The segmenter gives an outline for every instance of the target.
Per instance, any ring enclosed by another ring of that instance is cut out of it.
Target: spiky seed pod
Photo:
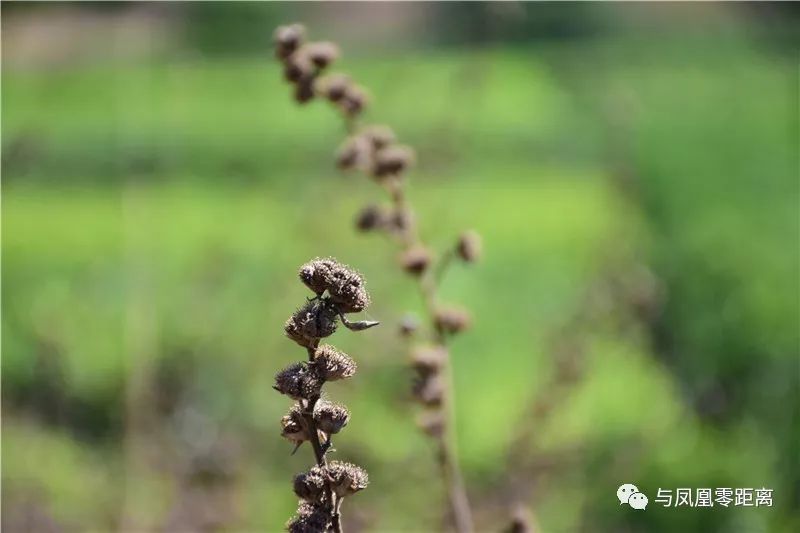
[[[434,319],[436,328],[441,332],[453,334],[463,331],[470,327],[471,323],[471,316],[466,310],[456,307],[448,307],[438,309],[435,314]]]
[[[340,351],[331,345],[323,344],[318,347],[315,353],[314,362],[315,369],[318,375],[327,381],[334,381],[351,377],[355,374],[357,367],[356,362],[346,354]]]
[[[345,265],[337,264],[336,268],[331,270],[328,277],[328,291],[330,295],[330,299],[336,306],[338,311],[342,313],[347,313],[360,312],[367,308],[370,302],[370,297],[365,287],[364,280],[358,272]]]
[[[351,82],[348,76],[341,74],[330,74],[317,79],[315,86],[316,91],[322,96],[333,103],[338,103],[343,99]]]
[[[337,434],[349,421],[350,415],[349,411],[345,406],[325,400],[318,400],[314,406],[313,416],[318,428],[325,433],[330,434]]]
[[[301,52],[308,56],[308,57],[317,68],[322,69],[327,67],[339,57],[339,49],[337,45],[331,42],[313,42],[305,45],[301,48]]]
[[[372,125],[363,129],[361,133],[371,144],[374,150],[380,150],[388,146],[396,141],[396,137],[392,129],[387,126],[381,125]]]
[[[300,24],[291,24],[293,25],[279,26],[274,33],[274,40],[276,47],[276,54],[278,58],[285,59],[294,53],[301,45],[305,34],[305,27]]]
[[[284,330],[287,336],[302,346],[307,347],[314,347],[319,339],[330,336],[336,331],[338,317],[335,309],[322,300],[314,300],[307,303],[290,316],[285,325]]]
[[[325,506],[303,501],[299,504],[297,512],[298,514],[287,522],[286,529],[289,533],[326,533],[329,529],[331,521],[330,511]]]
[[[337,151],[336,156],[336,163],[338,168],[342,170],[350,170],[365,166],[368,162],[370,157],[370,149],[368,141],[364,138],[360,136],[352,136],[345,141]]]
[[[368,103],[368,96],[364,89],[356,85],[349,85],[344,96],[339,102],[341,110],[349,117],[354,117],[361,113]]]
[[[301,77],[295,85],[294,96],[296,102],[300,104],[306,104],[314,98],[313,77]]]
[[[415,160],[415,153],[410,147],[398,145],[389,146],[378,151],[375,157],[372,172],[373,176],[377,178],[382,178],[394,175],[399,175],[413,164]]]
[[[315,72],[313,62],[304,54],[299,52],[293,54],[284,61],[284,76],[286,80],[291,83],[297,83],[303,80],[313,80]]]
[[[418,377],[415,381],[412,390],[414,398],[422,404],[431,407],[436,407],[442,404],[444,393],[444,384],[440,376],[436,375],[428,375],[423,377]]]
[[[466,231],[460,235],[457,245],[456,250],[459,256],[464,262],[471,263],[475,262],[480,258],[482,250],[482,243],[480,235],[476,232],[471,230],[470,231]]]
[[[315,465],[308,472],[297,474],[294,479],[293,484],[295,494],[303,500],[314,502],[318,502],[323,498],[326,482],[326,478],[324,472],[320,467]]]
[[[316,258],[301,266],[298,273],[300,280],[311,290],[318,296],[319,296],[327,290],[329,284],[328,279],[330,273],[338,264],[336,260],[332,258]]]
[[[411,337],[416,331],[419,327],[419,320],[415,316],[411,315],[406,315],[401,319],[399,327],[399,332],[401,336],[406,337]]]
[[[421,413],[417,420],[417,425],[428,435],[434,438],[438,438],[442,436],[446,427],[446,421],[444,416],[440,410]]]
[[[390,216],[386,209],[373,203],[364,207],[358,214],[356,218],[356,228],[361,231],[366,232],[380,229],[388,223]]]
[[[427,376],[437,373],[444,365],[448,357],[447,348],[440,346],[418,346],[412,352],[412,366],[420,376]]]
[[[402,252],[399,259],[401,265],[404,270],[410,274],[418,276],[425,272],[431,261],[431,255],[427,248],[421,245],[415,245]]]
[[[297,400],[303,397],[302,386],[304,376],[308,371],[307,366],[303,363],[293,363],[279,372],[275,376],[275,384],[273,388],[279,392],[288,396],[293,399]]]
[[[337,461],[331,461],[326,467],[326,473],[332,489],[338,496],[343,497],[357,492],[367,487],[369,482],[367,472],[359,466],[349,463]]]
[[[282,430],[281,435],[285,438],[297,444],[307,441],[310,437],[299,405],[295,404],[290,409],[288,413],[281,418],[281,424]]]

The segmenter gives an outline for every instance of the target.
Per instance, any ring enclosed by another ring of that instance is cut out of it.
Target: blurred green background
[[[471,268],[457,267],[446,278],[443,296],[474,311],[476,327],[454,342],[459,450],[479,531],[500,531],[518,503],[530,507],[541,531],[797,531],[800,527],[800,441],[798,145],[798,21],[797,6],[772,4],[206,3],[35,4],[3,2],[2,29],[2,356],[2,514],[4,531],[278,531],[295,508],[290,479],[312,462],[307,448],[293,456],[277,425],[290,403],[271,389],[273,373],[304,354],[282,336],[283,321],[308,293],[296,279],[296,267],[314,256],[332,255],[364,272],[374,303],[367,314],[384,325],[359,336],[339,331],[332,340],[360,362],[357,378],[328,388],[354,415],[336,442],[337,456],[366,466],[372,486],[344,505],[346,531],[429,531],[441,528],[443,494],[430,443],[415,429],[404,343],[395,334],[400,317],[420,308],[411,281],[399,275],[391,243],[353,232],[353,216],[364,203],[381,199],[380,190],[363,177],[338,175],[331,155],[342,137],[341,123],[326,104],[294,105],[269,46],[274,25],[303,20],[314,38],[339,42],[345,55],[338,65],[370,89],[374,101],[367,120],[389,124],[419,153],[410,191],[426,238],[441,250],[463,229],[474,228],[484,236],[485,260]],[[768,487],[774,490],[773,508],[665,508],[653,502],[658,488]],[[632,481],[651,499],[645,512],[617,505],[616,487]]]

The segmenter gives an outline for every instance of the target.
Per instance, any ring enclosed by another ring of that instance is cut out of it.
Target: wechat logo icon
[[[648,500],[647,496],[640,492],[638,488],[635,485],[627,483],[620,486],[617,491],[617,497],[621,505],[626,504],[635,509],[644,510],[648,504]]]

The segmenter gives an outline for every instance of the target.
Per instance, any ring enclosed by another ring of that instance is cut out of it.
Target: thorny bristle
[[[429,267],[431,260],[431,255],[427,248],[421,245],[415,245],[402,252],[399,260],[402,267],[406,272],[415,275],[421,275]]]
[[[318,347],[315,353],[314,360],[314,364],[317,374],[327,381],[334,381],[351,377],[355,374],[357,367],[356,362],[346,354],[340,351],[331,345],[323,344]]]
[[[386,209],[378,205],[371,204],[364,207],[358,214],[356,218],[356,228],[361,231],[365,232],[380,229],[386,225],[390,217],[390,216]]]
[[[377,178],[381,178],[399,175],[413,164],[415,160],[414,150],[407,146],[397,145],[384,147],[376,153],[372,171],[373,175]]]
[[[472,263],[476,261],[480,258],[482,251],[482,243],[480,235],[476,231],[469,230],[460,235],[457,245],[456,250],[460,258],[467,263]]]
[[[336,44],[329,42],[313,42],[305,45],[301,48],[301,52],[308,56],[315,66],[323,70],[339,57],[339,49]]]
[[[442,346],[418,346],[412,352],[412,366],[420,376],[426,376],[437,373],[445,364],[448,356],[447,349]]]
[[[321,338],[327,337],[335,332],[337,325],[337,312],[323,300],[314,300],[309,302],[290,316],[283,328],[287,336],[302,346],[307,347],[314,347]]]
[[[417,424],[422,431],[434,438],[440,438],[444,433],[446,426],[446,420],[441,410],[437,410],[433,411],[428,411],[421,413],[417,420]]]
[[[317,79],[315,88],[319,94],[331,102],[336,103],[343,99],[351,82],[348,76],[341,74],[330,74]]]
[[[367,487],[369,482],[368,475],[366,471],[359,466],[349,463],[337,461],[331,461],[326,467],[326,473],[332,489],[337,495],[341,497],[353,494]]]
[[[361,132],[361,135],[370,142],[374,150],[380,150],[388,146],[396,141],[396,137],[392,129],[387,126],[381,125],[373,125],[365,127]]]
[[[350,416],[349,410],[345,406],[325,400],[318,400],[315,405],[313,415],[318,428],[326,434],[336,434],[348,423]]]
[[[289,533],[324,533],[328,531],[330,526],[331,520],[330,510],[325,505],[317,505],[304,501],[299,504],[297,512],[298,514],[287,522],[286,529]]]
[[[299,405],[295,404],[290,409],[288,413],[281,418],[281,426],[282,430],[281,435],[288,440],[298,444],[309,440],[309,434],[306,428],[305,422]]]
[[[415,379],[412,391],[414,398],[422,404],[431,407],[435,407],[441,405],[444,395],[444,384],[440,376],[436,375],[421,376]]]
[[[323,496],[326,483],[326,478],[323,471],[320,467],[315,465],[307,472],[301,473],[296,475],[293,481],[294,492],[301,499],[311,502],[319,502]]]
[[[276,55],[281,59],[286,59],[296,51],[302,43],[305,35],[305,27],[300,24],[291,24],[293,25],[279,26],[274,33],[274,42],[276,46]]]
[[[439,331],[452,334],[462,332],[471,326],[471,315],[464,309],[456,307],[446,307],[437,310],[434,317],[435,325]]]

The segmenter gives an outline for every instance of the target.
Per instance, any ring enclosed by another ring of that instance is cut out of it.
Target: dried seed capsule
[[[301,266],[298,275],[301,281],[319,297],[328,287],[328,276],[331,270],[338,264],[336,260],[332,258],[316,258]]]
[[[448,356],[447,349],[441,346],[419,346],[414,349],[412,353],[412,367],[417,371],[420,376],[427,376],[437,373],[445,364]]]
[[[310,436],[306,428],[306,425],[302,415],[300,406],[296,404],[290,408],[288,413],[282,417],[281,422],[282,431],[280,435],[296,444],[299,444],[308,440]]]
[[[274,33],[274,40],[276,47],[276,55],[281,59],[286,59],[300,47],[305,34],[305,27],[299,24],[291,24],[293,25],[279,26]]]
[[[326,478],[322,469],[318,466],[313,466],[308,472],[297,474],[294,479],[293,484],[295,494],[301,499],[312,502],[319,502],[323,496],[326,482]]]
[[[412,390],[414,398],[422,404],[431,407],[436,407],[442,404],[444,393],[444,384],[440,376],[436,375],[428,375],[423,377],[418,377],[414,382]]]
[[[361,113],[368,103],[368,98],[366,92],[360,87],[356,85],[349,85],[344,96],[339,102],[341,110],[348,116],[353,117]]]
[[[298,52],[285,60],[284,65],[284,76],[286,80],[291,83],[297,83],[303,80],[313,80],[314,76],[314,66],[308,57],[302,53]]]
[[[313,415],[318,428],[326,434],[336,434],[348,423],[350,416],[349,410],[342,405],[325,400],[318,400],[315,405]]]
[[[302,388],[303,377],[307,372],[307,366],[303,363],[294,363],[277,373],[275,377],[275,384],[273,388],[279,392],[297,400],[303,397]]]
[[[395,145],[384,148],[378,151],[375,157],[372,173],[376,178],[381,178],[394,175],[399,175],[413,164],[415,160],[414,150],[409,147],[400,145]]]
[[[323,505],[302,501],[298,507],[297,515],[287,522],[286,528],[289,533],[326,533],[329,529],[331,521],[330,511]]]
[[[305,54],[317,68],[324,69],[339,57],[339,49],[336,44],[329,42],[314,42],[306,44],[302,47],[301,52]]]
[[[428,267],[431,261],[431,254],[423,245],[416,245],[404,251],[400,257],[400,264],[405,271],[413,275],[421,275]]]
[[[368,475],[365,470],[358,466],[348,463],[337,461],[331,461],[326,467],[326,473],[332,488],[337,495],[341,497],[353,494],[367,487],[368,483]]]
[[[315,353],[314,364],[317,374],[327,381],[334,381],[351,377],[356,373],[357,365],[353,359],[346,354],[329,345],[323,344],[318,347]]]
[[[482,244],[480,236],[476,231],[465,231],[459,238],[456,250],[460,258],[464,261],[470,263],[477,261],[480,258],[482,250]]]
[[[466,310],[456,307],[448,307],[446,308],[441,308],[437,310],[434,317],[436,328],[440,331],[447,333],[458,333],[468,328],[471,324],[471,316]]]
[[[363,129],[361,133],[371,144],[374,150],[379,150],[388,146],[396,141],[396,137],[393,131],[388,126],[380,125],[372,125]]]
[[[310,101],[314,98],[313,81],[313,77],[302,77],[297,82],[295,86],[294,95],[295,101],[300,104],[304,104]]]
[[[352,170],[366,165],[369,160],[369,144],[367,140],[360,136],[354,136],[347,139],[338,150],[336,156],[336,161],[337,167],[343,170]]]
[[[315,87],[318,93],[333,103],[340,102],[344,97],[351,82],[348,76],[341,74],[330,74],[317,79]]]
[[[358,230],[366,232],[382,228],[388,223],[390,216],[385,208],[374,204],[371,204],[364,207],[359,213],[356,218],[356,226]]]
[[[284,327],[285,332],[287,336],[302,346],[307,347],[313,347],[319,339],[329,336],[335,332],[338,318],[336,311],[323,300],[314,300],[309,302],[290,316]]]
[[[440,410],[425,412],[420,415],[417,420],[418,427],[431,437],[438,438],[442,436],[446,427],[446,421],[444,416]]]
[[[328,273],[328,291],[330,296],[330,300],[335,304],[338,311],[344,313],[360,312],[367,308],[370,302],[370,297],[365,287],[364,280],[358,272],[345,265],[338,264]]]

